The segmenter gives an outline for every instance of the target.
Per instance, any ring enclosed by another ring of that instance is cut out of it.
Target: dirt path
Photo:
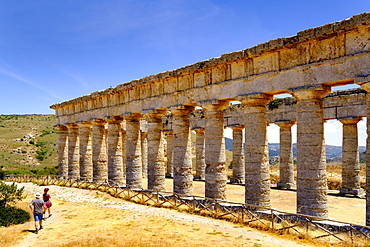
[[[110,196],[99,191],[91,191],[73,188],[53,186],[49,186],[53,202],[52,212],[53,216],[44,222],[44,229],[37,234],[28,231],[15,247],[41,246],[57,246],[62,244],[77,242],[87,242],[93,239],[99,238],[123,241],[123,242],[137,238],[140,243],[158,242],[160,247],[160,241],[165,241],[168,247],[183,244],[179,246],[303,246],[310,246],[306,243],[299,243],[279,238],[270,234],[246,227],[235,225],[228,222],[183,213],[173,210],[149,207],[128,202]],[[24,186],[28,195],[27,200],[31,201],[33,193],[42,191],[44,187],[28,183],[18,185]],[[33,221],[24,225],[24,231],[34,230]]]

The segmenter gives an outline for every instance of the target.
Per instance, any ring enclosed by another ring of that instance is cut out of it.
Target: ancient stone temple
[[[357,137],[357,122],[370,114],[370,78],[370,13],[364,13],[345,20],[298,32],[295,36],[273,40],[247,49],[231,53],[174,70],[146,77],[51,106],[56,111],[56,126],[59,131],[58,147],[59,155],[59,176],[74,179],[85,179],[96,182],[109,181],[135,189],[142,189],[143,178],[147,177],[149,190],[163,190],[165,176],[173,178],[173,191],[184,196],[193,195],[193,179],[205,180],[205,197],[217,199],[226,199],[226,174],[224,128],[229,126],[234,132],[234,170],[232,182],[245,184],[245,203],[254,205],[270,207],[270,182],[266,128],[268,124],[275,123],[280,127],[281,137],[280,188],[297,188],[297,213],[323,217],[328,217],[324,124],[327,119],[339,119],[343,125],[343,178],[342,193],[360,194]],[[291,126],[297,123],[297,178],[294,178],[292,158]],[[362,88],[348,93],[331,93],[331,87],[355,83]],[[267,104],[274,100],[274,95],[289,93],[293,98],[286,98],[277,109],[268,109]],[[191,152],[192,145],[190,138],[192,130],[196,132],[196,168],[193,172]],[[367,197],[367,224],[370,225],[370,197]],[[366,159],[370,170],[370,156]],[[370,182],[365,189],[370,191]],[[167,165],[164,158],[166,149]],[[368,132],[370,135],[370,126],[368,121]]]

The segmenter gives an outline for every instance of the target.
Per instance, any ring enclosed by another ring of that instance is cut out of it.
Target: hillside
[[[53,126],[55,120],[53,115],[0,115],[0,168],[7,173],[13,173],[30,174],[34,173],[41,174],[46,174],[51,171],[55,173],[57,162],[57,136],[56,131]]]

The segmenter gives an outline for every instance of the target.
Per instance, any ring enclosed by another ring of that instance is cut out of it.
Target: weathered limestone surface
[[[139,114],[134,114],[126,117],[126,185],[133,189],[142,189],[142,164],[141,148],[140,125],[140,120],[143,116]]]
[[[79,179],[80,177],[80,173],[79,152],[79,130],[78,125],[74,124],[70,124],[66,127],[68,127],[68,177],[72,178],[73,179]]]
[[[88,181],[92,181],[93,177],[93,170],[92,155],[91,134],[91,128],[92,124],[89,122],[86,121],[78,123],[79,129],[79,134],[80,152],[79,156],[80,170],[80,178]]]
[[[189,196],[193,194],[193,187],[192,183],[193,179],[192,170],[191,151],[190,126],[190,118],[189,114],[193,111],[193,107],[189,106],[189,107],[186,106],[181,109],[172,109],[173,117],[173,131],[174,135],[173,154],[173,179],[174,187],[173,185],[174,192],[183,195]]]
[[[216,103],[203,106],[205,110],[205,150],[206,148],[205,157],[206,168],[205,173],[205,178],[206,182],[205,187],[205,196],[209,198],[220,199],[226,199],[226,184],[227,182],[225,148],[223,118],[223,111],[228,105],[228,101],[221,101]]]
[[[270,175],[268,157],[268,150],[266,118],[266,105],[272,98],[272,96],[267,94],[251,94],[240,97],[239,99],[245,106],[245,118],[244,122],[246,131],[245,132],[245,203],[265,207],[270,207]]]
[[[205,171],[206,167],[205,158],[205,143],[204,128],[197,128],[196,130],[195,128],[196,136],[196,173],[194,177],[194,179],[199,180],[204,180],[205,178]]]
[[[113,182],[118,186],[122,186],[125,182],[123,179],[123,167],[122,144],[122,137],[121,124],[124,118],[115,116],[117,117],[112,117],[108,119],[107,145],[108,151],[108,179]]]
[[[66,126],[62,125],[57,125],[56,127],[58,131],[58,176],[62,178],[67,178],[68,176],[68,130]]]
[[[106,121],[101,119],[97,119],[92,122],[93,126],[92,127],[93,137],[92,135],[93,156],[93,181],[97,183],[103,183],[108,179],[107,150],[106,134],[105,129]]]
[[[141,146],[142,168],[142,176],[143,178],[147,178],[148,176],[148,141],[147,137],[148,133],[143,131],[140,131],[141,142]]]
[[[328,217],[327,194],[326,159],[325,151],[323,110],[322,99],[330,90],[330,88],[321,86],[313,87],[311,86],[292,89],[291,93],[297,98],[297,213],[321,217]]]
[[[165,174],[164,151],[164,138],[162,122],[162,118],[165,114],[165,111],[160,111],[148,114],[147,122],[147,127],[148,131],[147,135],[148,143],[148,190],[165,191]]]
[[[277,185],[278,188],[283,189],[289,189],[293,188],[295,184],[294,177],[293,153],[292,146],[292,137],[291,128],[295,123],[292,121],[281,121],[276,123],[280,128],[280,180]]]
[[[367,180],[366,187],[366,226],[370,226],[370,181],[370,129],[370,121],[367,121],[367,129],[366,150],[366,182]],[[355,78],[355,82],[359,85],[361,86],[361,88],[367,92],[366,97],[366,113],[367,119],[370,119],[370,76],[368,75],[369,76],[359,77]]]
[[[233,168],[232,166],[233,175],[230,182],[236,184],[243,184],[245,181],[245,161],[244,157],[243,138],[243,131],[244,127],[243,125],[240,125],[236,126],[232,126],[233,134],[232,147],[233,145]]]
[[[166,177],[172,178],[173,176],[173,159],[174,141],[174,137],[172,129],[171,131],[167,131],[167,162],[166,173]]]

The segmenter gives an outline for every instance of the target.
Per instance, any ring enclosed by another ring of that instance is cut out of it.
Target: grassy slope
[[[44,169],[44,167],[51,167],[57,165],[57,135],[55,130],[53,127],[55,119],[53,115],[0,115],[0,166],[4,170],[10,171],[23,170]]]

